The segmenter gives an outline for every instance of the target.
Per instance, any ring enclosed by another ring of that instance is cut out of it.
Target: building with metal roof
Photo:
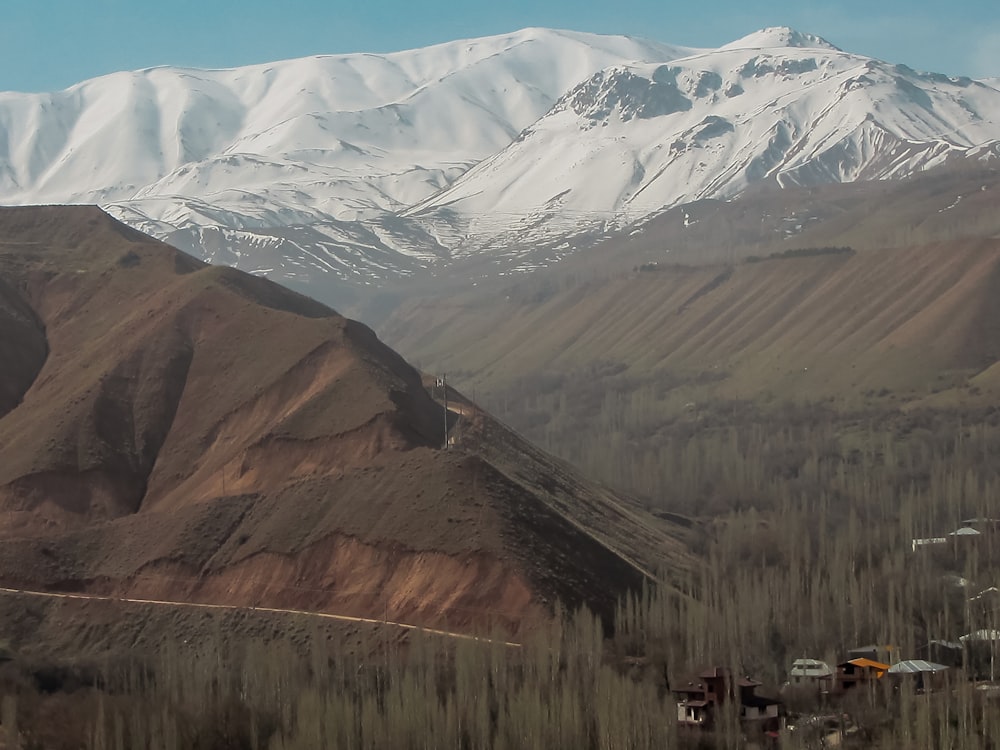
[[[949,669],[948,666],[924,660],[905,660],[890,666],[887,671],[888,674],[910,674],[935,673]]]

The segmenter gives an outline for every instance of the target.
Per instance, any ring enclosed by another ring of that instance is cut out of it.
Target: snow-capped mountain
[[[503,148],[577,82],[608,66],[636,60],[660,61],[690,54],[689,49],[627,38],[528,28],[517,33],[385,55],[358,54],[317,57],[218,71],[160,68],[104,76],[52,94],[0,94],[0,203],[99,202],[133,225],[211,258],[253,270],[273,268],[279,276],[294,276],[296,266],[342,273],[378,274],[379,265],[401,270],[443,251],[424,230],[404,227],[402,238],[387,217],[438,192],[479,161]]]
[[[1000,154],[1000,99],[995,88],[969,79],[929,74],[846,53],[817,37],[778,29],[762,31],[719,49],[667,63],[616,66],[600,72],[574,88],[504,150],[477,165],[436,196],[410,210],[410,215],[431,216],[440,211],[464,219],[480,245],[496,225],[495,216],[514,217],[514,230],[537,240],[564,232],[559,220],[571,218],[576,225],[635,222],[663,208],[706,198],[730,199],[762,180],[784,186],[899,178],[959,158],[997,158]]]
[[[706,197],[731,198],[761,180],[781,185],[900,177],[957,158],[992,159],[1000,139],[1000,93],[995,82],[948,78],[845,53],[818,37],[786,29],[765,29],[716,50],[698,50],[629,38],[527,28],[516,33],[384,55],[323,56],[220,71],[161,68],[104,76],[52,94],[0,93],[0,203],[98,202],[131,225],[206,258],[286,280],[336,279],[367,283],[416,272],[451,258],[483,254],[516,257],[528,246],[558,257],[576,244],[572,237],[634,222],[672,205]]]

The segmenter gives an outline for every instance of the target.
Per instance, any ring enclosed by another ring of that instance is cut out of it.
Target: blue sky
[[[603,33],[623,33],[694,46],[717,46],[764,26],[785,25],[820,35],[847,50],[952,75],[1000,76],[1000,0],[953,0],[945,3],[922,0],[847,0],[835,3],[812,0],[715,0],[711,3],[667,0],[604,0],[600,3],[576,0],[499,0],[495,2],[440,0],[271,0],[0,0],[0,90],[40,91],[62,88],[75,82],[109,72],[168,64],[201,67],[226,67],[315,54],[360,51],[382,52],[418,47],[454,39],[503,33],[529,26],[545,26]]]

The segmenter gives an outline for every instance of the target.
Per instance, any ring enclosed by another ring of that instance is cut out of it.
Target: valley
[[[772,26],[713,49],[539,28],[388,54],[325,55],[224,70],[160,67],[107,75],[49,94],[0,93],[0,503],[0,749],[478,748],[995,747],[1000,740],[997,700],[1000,449],[1000,100],[995,80],[946,76],[844,51],[818,36]],[[949,661],[932,682],[901,677],[888,668],[939,656]],[[792,682],[796,660],[826,664],[829,684]]]

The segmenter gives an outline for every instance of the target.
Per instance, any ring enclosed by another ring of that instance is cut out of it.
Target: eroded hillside
[[[271,283],[230,269],[210,267],[124,227],[94,208],[25,208],[0,211],[3,323],[17,334],[4,340],[16,365],[2,382],[9,405],[0,422],[0,575],[11,584],[136,593],[160,598],[279,605],[382,616],[426,624],[502,624],[515,629],[544,616],[555,597],[607,610],[624,587],[634,586],[669,557],[678,571],[687,565],[678,527],[670,528],[611,494],[574,477],[572,498],[546,482],[547,463],[517,439],[506,444],[504,462],[472,444],[441,451],[444,412],[423,387],[420,375],[365,327]]]

